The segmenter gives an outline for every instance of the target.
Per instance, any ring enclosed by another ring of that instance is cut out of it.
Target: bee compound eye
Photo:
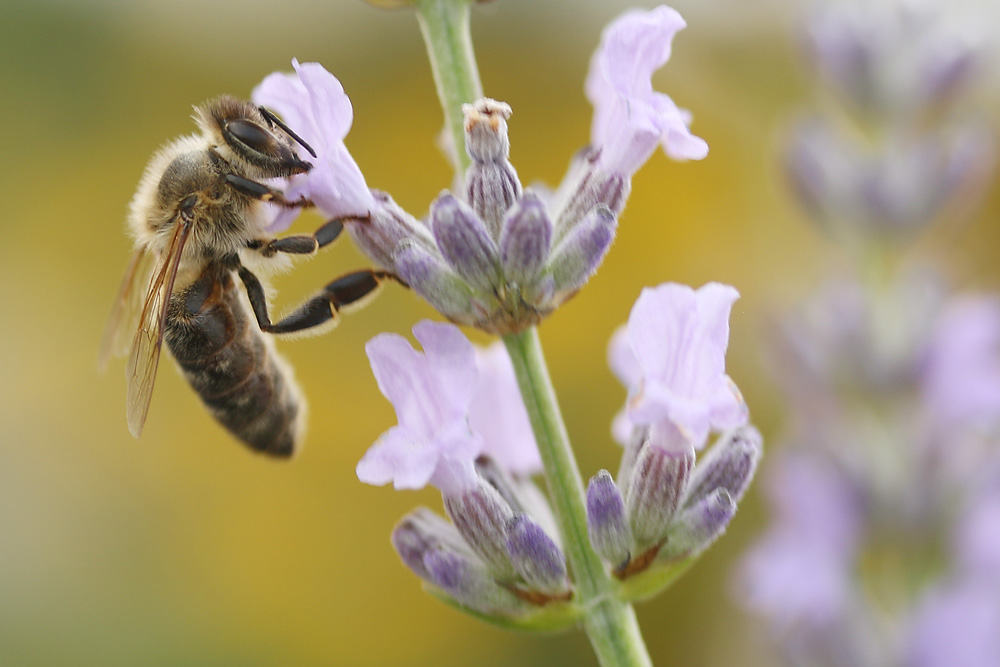
[[[252,122],[242,119],[234,119],[226,122],[225,127],[226,133],[249,148],[258,152],[273,155],[277,153],[279,149],[274,137],[266,130]]]

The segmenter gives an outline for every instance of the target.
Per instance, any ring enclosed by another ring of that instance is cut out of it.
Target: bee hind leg
[[[266,298],[262,285],[253,273],[241,265],[239,274],[246,287],[250,302],[261,330],[269,333],[280,334],[297,332],[338,320],[341,311],[363,307],[387,279],[398,280],[394,275],[385,271],[366,269],[345,274],[326,285],[317,295],[311,298],[277,323],[271,323],[267,310]]]

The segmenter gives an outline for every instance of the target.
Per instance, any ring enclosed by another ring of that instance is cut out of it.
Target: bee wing
[[[139,437],[148,412],[163,340],[164,328],[168,307],[184,246],[190,230],[190,225],[178,221],[167,249],[151,277],[144,304],[139,317],[138,327],[133,339],[126,371],[127,386],[127,418],[129,430],[134,437]]]
[[[116,299],[110,314],[103,334],[98,357],[98,369],[103,372],[112,356],[123,356],[128,352],[131,336],[138,325],[140,310],[142,304],[140,287],[146,283],[152,271],[152,254],[141,249],[134,252],[125,273]]]

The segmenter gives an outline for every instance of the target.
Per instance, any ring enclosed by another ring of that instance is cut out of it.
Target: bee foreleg
[[[239,192],[262,201],[270,202],[288,208],[313,206],[312,202],[303,197],[293,201],[287,200],[283,193],[279,190],[235,174],[230,173],[225,175],[227,183]]]
[[[246,287],[250,303],[262,331],[277,334],[297,332],[324,324],[337,319],[341,310],[362,306],[377,290],[386,279],[398,279],[388,272],[369,269],[356,271],[340,277],[328,284],[315,296],[311,298],[277,323],[272,324],[267,311],[266,299],[263,288],[256,276],[244,267],[240,267],[239,274]]]

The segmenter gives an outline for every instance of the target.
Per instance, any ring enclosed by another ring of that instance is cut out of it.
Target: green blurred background
[[[97,374],[96,347],[131,246],[123,232],[127,202],[152,151],[166,140],[192,131],[191,106],[224,91],[244,98],[269,71],[290,69],[290,59],[319,60],[341,79],[355,106],[355,123],[347,143],[371,186],[385,189],[418,216],[450,179],[449,167],[433,145],[442,120],[415,19],[409,12],[385,12],[353,0],[289,0],[279,3],[13,0],[0,5],[0,183],[3,205],[0,287],[0,665],[533,665],[594,664],[584,635],[510,635],[464,616],[426,595],[392,550],[387,536],[397,519],[418,504],[441,507],[435,491],[401,493],[358,483],[353,466],[377,436],[395,422],[368,369],[362,344],[381,330],[407,333],[414,321],[436,315],[411,294],[391,286],[370,307],[324,337],[280,343],[311,403],[309,435],[303,453],[289,464],[249,455],[213,422],[165,357],[142,441],[129,437],[124,418],[124,360]],[[792,2],[687,1],[676,5],[689,21],[656,85],[694,113],[694,132],[709,141],[711,154],[703,163],[673,163],[658,153],[637,176],[615,247],[591,284],[541,328],[550,367],[585,477],[603,467],[616,470],[619,450],[607,433],[624,394],[605,365],[605,345],[643,286],[670,280],[699,285],[712,279],[732,283],[744,294],[733,314],[729,368],[766,436],[777,434],[782,412],[760,362],[766,314],[804,290],[837,261],[836,248],[803,221],[780,180],[775,151],[783,122],[814,99],[790,33],[803,8]],[[568,3],[501,0],[476,8],[473,29],[485,92],[512,105],[512,158],[524,182],[558,183],[571,155],[588,140],[590,111],[581,86],[602,26],[626,6],[617,2]],[[758,628],[732,605],[731,567],[765,522],[757,493],[753,493],[727,534],[675,588],[638,608],[652,658],[661,665],[770,664]],[[984,210],[959,232],[934,237],[962,286],[997,289],[998,188],[991,187]],[[279,312],[338,274],[367,263],[346,241],[275,281]],[[1000,126],[995,86],[975,93],[995,128]],[[320,220],[309,213],[294,228],[310,231]]]

